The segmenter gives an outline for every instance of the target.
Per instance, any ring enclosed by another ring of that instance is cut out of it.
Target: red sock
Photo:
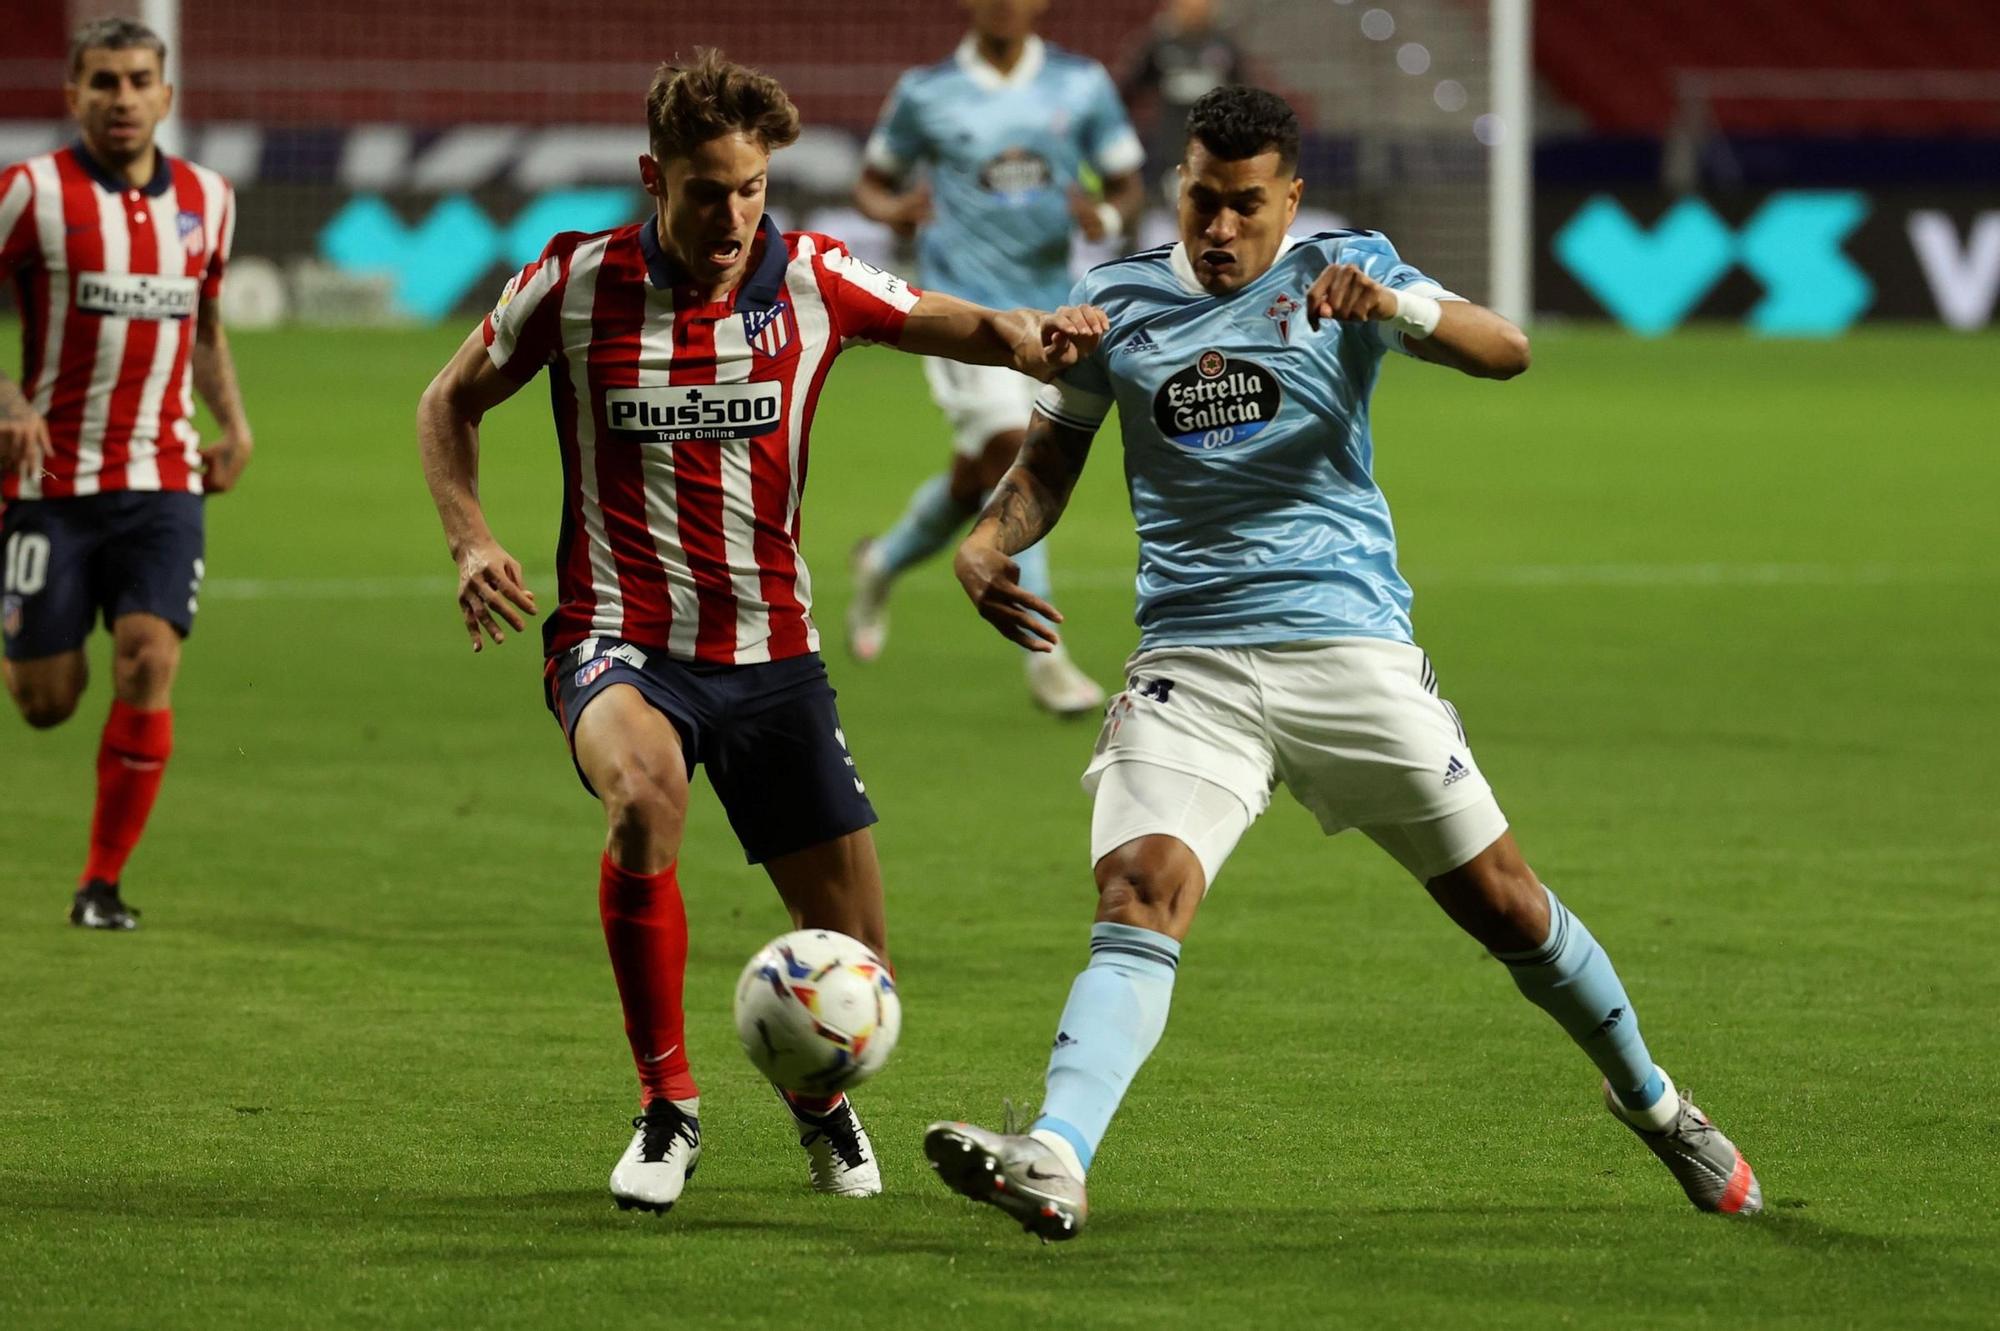
[[[679,1101],[697,1096],[684,1045],[683,985],[688,946],[685,910],[674,864],[657,874],[636,873],[617,866],[607,853],[601,861],[600,914],[645,1104],[664,1096]]]
[[[815,1096],[781,1090],[780,1093],[795,1113],[809,1115],[815,1117],[823,1117],[841,1104],[844,1098],[844,1092],[828,1096]]]
[[[97,760],[98,783],[89,854],[82,880],[98,879],[115,884],[141,836],[158,793],[172,745],[172,710],[141,710],[114,699],[104,728]]]

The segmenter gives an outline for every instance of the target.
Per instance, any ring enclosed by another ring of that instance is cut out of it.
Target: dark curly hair
[[[1276,149],[1282,170],[1293,171],[1299,159],[1301,130],[1295,111],[1281,98],[1265,90],[1234,84],[1211,90],[1194,103],[1187,118],[1187,143],[1198,141],[1215,156],[1226,161],[1239,161]]]
[[[756,140],[767,153],[793,144],[800,132],[800,114],[776,80],[725,58],[719,50],[698,47],[693,62],[661,64],[656,71],[646,99],[650,145],[656,158],[688,157],[699,145],[732,132],[744,132]]]

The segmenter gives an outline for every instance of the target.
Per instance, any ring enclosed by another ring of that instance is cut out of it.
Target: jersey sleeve
[[[924,136],[915,96],[913,71],[899,79],[883,108],[879,119],[866,144],[864,158],[866,165],[898,179],[928,155],[928,145]]]
[[[811,259],[814,275],[834,328],[841,339],[895,344],[899,341],[908,316],[924,293],[898,276],[854,257],[842,243],[829,237],[815,236],[816,250]]]
[[[1081,125],[1083,149],[1092,166],[1103,176],[1117,176],[1138,170],[1144,163],[1144,152],[1110,76],[1101,66],[1093,66]]]
[[[1367,232],[1342,240],[1332,262],[1354,264],[1372,279],[1394,290],[1426,295],[1440,301],[1461,301],[1465,298],[1453,292],[1402,259],[1386,237],[1377,232]],[[1368,326],[1384,348],[1410,355],[1402,335],[1385,322],[1376,321]]]
[[[1101,341],[1098,349],[1043,387],[1035,402],[1035,410],[1058,424],[1093,435],[1114,406],[1114,392],[1104,360],[1104,345]],[[1075,283],[1067,303],[1072,305],[1093,304],[1088,277]]]
[[[40,256],[34,213],[34,187],[32,178],[24,165],[17,165],[0,172],[0,278],[5,278],[26,267]]]
[[[556,358],[560,345],[560,309],[568,268],[568,253],[553,242],[540,258],[529,264],[507,282],[494,309],[483,320],[480,331],[490,360],[501,373],[518,383],[525,383]]]
[[[203,273],[200,291],[202,301],[209,302],[219,298],[227,266],[232,252],[236,218],[236,197],[234,188],[225,184],[217,240]]]

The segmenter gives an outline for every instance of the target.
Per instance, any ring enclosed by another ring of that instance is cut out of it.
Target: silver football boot
[[[925,1130],[924,1152],[944,1184],[963,1196],[998,1207],[1019,1222],[1025,1230],[1048,1242],[1074,1239],[1086,1222],[1087,1206],[1084,1181],[1074,1175],[1050,1147],[1030,1135],[993,1132],[964,1122],[934,1122]]]
[[[1672,1123],[1662,1130],[1652,1131],[1633,1123],[1606,1083],[1603,1088],[1606,1105],[1614,1117],[1631,1129],[1664,1164],[1680,1184],[1691,1202],[1702,1211],[1751,1216],[1762,1209],[1761,1188],[1747,1159],[1685,1093],[1678,1093],[1679,1108]],[[1667,1083],[1669,1091],[1675,1090],[1670,1079]]]

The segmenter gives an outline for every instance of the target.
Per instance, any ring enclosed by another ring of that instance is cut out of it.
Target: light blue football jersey
[[[1117,403],[1129,495],[1140,541],[1136,616],[1143,647],[1193,644],[1270,644],[1359,636],[1411,641],[1410,589],[1397,568],[1395,534],[1386,501],[1374,478],[1368,405],[1384,353],[1402,349],[1400,336],[1379,323],[1308,323],[1303,306],[1312,283],[1330,263],[1353,263],[1387,286],[1458,300],[1401,258],[1380,233],[1339,231],[1287,242],[1272,268],[1248,286],[1220,299],[1201,290],[1181,244],[1098,266],[1077,283],[1069,301],[1102,306],[1112,328],[1095,353],[1045,390],[1037,409],[1066,424],[1093,431]]]
[[[920,163],[929,169],[935,218],[920,234],[918,283],[977,303],[1004,308],[1025,304],[1047,309],[1059,305],[1070,288],[1071,216],[1067,197],[1086,163],[1103,176],[1123,174],[1141,166],[1144,153],[1103,66],[1031,37],[1015,68],[1004,77],[980,57],[970,37],[945,62],[905,72],[897,84],[867,145],[867,164],[898,178]]]

